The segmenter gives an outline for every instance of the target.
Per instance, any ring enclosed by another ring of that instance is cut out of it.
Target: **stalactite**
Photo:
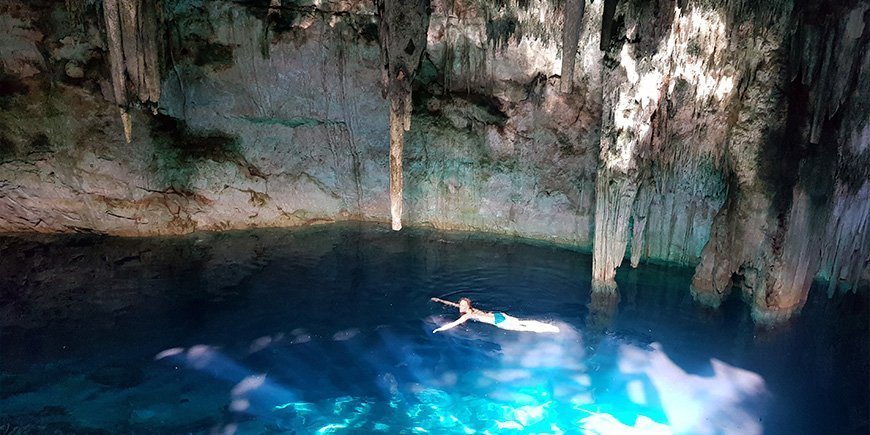
[[[764,323],[770,323],[787,319],[793,313],[801,308],[806,300],[813,280],[819,269],[821,259],[818,251],[828,214],[814,207],[812,198],[802,189],[798,187],[794,192],[793,204],[788,218],[781,250],[775,251],[767,282],[767,287],[757,292],[752,314],[755,320]]]
[[[106,25],[106,29],[112,84],[115,101],[119,109],[125,138],[128,143],[132,141],[132,128],[129,116],[127,112],[127,99],[126,95],[122,45],[121,34],[121,27],[118,0],[104,0],[103,9]]]
[[[870,90],[866,81],[856,80],[857,71],[866,70],[870,57],[855,56],[870,39],[861,21],[870,5],[861,1],[850,9],[840,9],[837,17],[810,8],[799,11],[797,23],[788,19],[790,11],[779,4],[761,12],[761,31],[753,32],[754,47],[741,48],[750,73],[742,89],[742,106],[730,134],[728,152],[734,182],[726,204],[715,219],[709,242],[705,248],[693,279],[692,294],[700,301],[716,307],[729,293],[734,275],[742,285],[744,296],[752,305],[752,318],[759,323],[774,323],[786,320],[803,307],[816,274],[829,279],[829,292],[838,285],[849,287],[864,279],[870,241],[867,232],[870,207],[866,199],[869,192],[866,172],[854,177],[831,161],[835,155],[853,158],[867,155],[867,132],[866,103]],[[793,147],[802,147],[812,152],[800,157],[798,177],[778,175],[776,170],[794,172],[783,167],[782,156],[795,156]],[[776,89],[783,81],[791,82],[797,96],[806,91],[806,96],[785,98]],[[790,64],[785,66],[781,49],[789,42],[786,34],[792,34]],[[789,124],[783,124],[785,102],[789,107]],[[778,138],[781,131],[791,135],[784,140]],[[843,115],[831,118],[839,110]]]
[[[748,41],[754,47],[755,53],[744,48],[748,63],[753,56],[767,60],[763,63],[754,62],[758,69],[749,71],[743,76],[746,82],[736,119],[729,132],[728,151],[729,166],[733,179],[726,203],[714,220],[709,241],[702,251],[701,260],[696,268],[691,287],[692,296],[699,302],[716,307],[730,294],[733,274],[741,274],[747,299],[752,300],[754,313],[760,307],[768,306],[768,289],[774,282],[769,275],[780,259],[774,241],[781,243],[785,229],[780,226],[773,203],[773,193],[759,166],[765,159],[765,152],[771,138],[783,130],[786,118],[782,94],[776,90],[784,68],[781,50],[785,25],[781,24]]]
[[[620,52],[620,64],[604,69],[603,88],[603,107],[604,113],[600,143],[598,175],[596,179],[596,202],[592,281],[593,291],[616,292],[615,274],[625,255],[629,239],[629,225],[639,184],[639,174],[646,164],[656,111],[667,88],[665,71],[669,69],[670,55],[667,50],[648,57],[639,56],[637,43],[624,43]]]
[[[633,214],[631,244],[631,254],[630,261],[632,268],[638,268],[641,258],[645,248],[645,235],[648,219],[648,215],[653,193],[651,192],[652,188],[648,185],[642,184],[638,189],[638,191],[635,202],[635,209]]]
[[[419,0],[412,2],[404,2],[400,0],[384,0],[378,3],[378,10],[380,21],[380,30],[379,35],[383,66],[383,80],[389,105],[390,141],[390,181],[391,221],[393,230],[400,230],[403,207],[403,172],[402,159],[404,139],[404,132],[410,130],[412,107],[412,83],[420,64],[420,60],[425,49],[429,18],[429,0]]]
[[[629,219],[632,212],[632,208],[637,189],[636,179],[623,173],[616,173],[600,172],[596,184],[595,232],[593,246],[592,286],[593,292],[606,293],[615,293],[617,289],[615,279],[616,271],[624,257],[628,240]]]
[[[825,251],[821,262],[823,266],[821,275],[828,280],[827,287],[828,296],[833,296],[836,291],[853,291],[858,288],[861,280],[868,280],[868,266],[870,262],[870,181],[865,181],[859,191],[851,192],[842,184],[836,187],[828,228],[825,234]]]
[[[585,8],[585,0],[567,0],[565,7],[565,17],[563,30],[562,49],[561,85],[560,90],[564,93],[569,93],[572,91],[574,78],[574,69],[581,28],[582,20]]]
[[[600,49],[605,51],[609,48],[611,39],[613,22],[619,0],[604,0],[600,44]]]
[[[114,97],[119,109],[126,141],[132,142],[132,123],[129,111],[130,103],[127,96],[128,78],[129,84],[139,101],[156,105],[160,97],[160,83],[156,37],[158,30],[156,6],[152,0],[132,0],[128,1],[104,0],[103,7],[109,53],[109,58]]]
[[[870,26],[865,25],[858,50],[863,55],[850,58],[852,65],[838,65],[837,75],[844,79],[846,72],[851,71],[850,82],[839,81],[834,85],[847,90],[839,110],[841,114],[838,133],[826,128],[821,136],[823,143],[835,139],[838,154],[832,171],[836,176],[830,202],[830,216],[821,247],[822,255],[820,276],[827,280],[827,292],[829,296],[842,292],[853,291],[870,284],[870,163],[870,117],[866,116],[870,108],[870,81],[865,77],[870,68]],[[844,18],[834,21],[842,23],[839,29],[849,33],[837,37],[841,47],[850,45],[855,42],[853,38],[858,33],[855,18],[866,15],[870,9],[870,2],[865,1],[858,4]],[[811,27],[805,24],[804,32]]]
[[[398,110],[391,107],[389,113],[390,135],[390,194],[391,226],[393,230],[400,230],[402,226],[401,221],[403,210],[403,158],[402,160],[404,137],[404,121],[402,118],[403,114]]]
[[[822,123],[834,117],[847,97],[850,88],[854,87],[860,68],[853,68],[855,60],[859,59],[867,43],[864,16],[870,7],[870,3],[864,2],[842,16],[835,16],[830,11],[820,10],[807,10],[799,19],[791,43],[792,69],[792,78],[800,76],[801,82],[810,86],[811,113],[810,128],[810,143],[817,144],[821,141]],[[821,21],[819,15],[825,17]]]
[[[157,37],[159,33],[158,13],[156,2],[149,0],[143,0],[142,7],[140,13],[140,29],[137,33],[140,40],[141,53],[136,53],[143,58],[143,62],[142,78],[140,84],[139,100],[143,102],[150,102],[152,105],[152,110],[156,111],[156,105],[160,99],[161,87],[159,69]]]
[[[494,1],[488,0],[474,0],[475,10],[483,14],[486,22],[485,28],[487,42],[494,48],[501,50],[511,43],[519,44],[523,39],[537,40],[545,44],[558,41],[563,35],[562,27],[558,24],[563,21],[565,14],[563,9],[565,5],[563,0]]]
[[[121,38],[123,50],[124,67],[131,83],[134,95],[140,98],[143,86],[141,85],[143,81],[144,61],[140,47],[138,34],[139,28],[139,12],[141,8],[142,0],[122,0],[118,2],[119,7],[121,30]]]
[[[822,40],[846,53],[853,53],[869,40],[856,23],[869,9],[863,3],[844,13],[836,36],[814,31],[804,32],[820,51],[790,72],[809,76],[809,109],[799,100],[787,100],[782,90],[789,77],[784,55],[793,23],[790,2],[757,5],[738,0],[713,9],[676,7],[673,16],[637,0],[618,7],[625,35],[618,35],[619,45],[606,44],[611,62],[604,71],[604,98],[593,252],[593,290],[607,293],[615,288],[614,276],[630,239],[632,265],[637,265],[644,256],[690,262],[706,230],[696,232],[692,221],[710,219],[710,198],[726,200],[713,220],[708,241],[701,251],[691,290],[696,300],[717,307],[736,283],[740,283],[746,300],[751,302],[753,320],[763,323],[782,321],[801,309],[817,271],[830,274],[834,283],[854,284],[868,274],[850,271],[868,263],[867,257],[854,254],[866,251],[870,238],[843,236],[839,233],[864,234],[869,208],[859,198],[860,183],[837,179],[842,184],[850,184],[855,206],[843,223],[829,224],[827,198],[845,194],[823,191],[819,174],[844,173],[793,151],[793,147],[813,149],[801,135],[805,125],[809,144],[820,134],[828,150],[815,150],[811,155],[829,155],[836,147],[841,154],[864,158],[860,146],[843,146],[851,139],[834,139],[841,121],[829,117],[837,111],[845,112],[843,126],[852,121],[851,113],[865,112],[857,101],[868,101],[854,88],[861,57],[850,55],[847,63],[837,50],[823,49]],[[850,138],[866,135],[865,122],[846,126],[840,135]],[[794,174],[798,167],[812,171],[797,184]],[[825,247],[823,240],[826,230],[836,240],[835,246]],[[821,112],[821,132],[811,130]],[[830,82],[833,76],[844,78],[835,86]],[[728,27],[746,15],[743,25]],[[817,91],[830,97],[819,103]],[[823,251],[836,252],[822,258]]]

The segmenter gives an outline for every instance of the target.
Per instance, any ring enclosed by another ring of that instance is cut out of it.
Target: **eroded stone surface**
[[[613,291],[617,269],[627,256],[633,265],[649,260],[697,264],[693,291],[698,299],[715,306],[736,286],[751,303],[757,320],[782,320],[801,308],[810,282],[817,274],[830,280],[830,294],[870,282],[870,199],[869,51],[866,1],[850,1],[826,11],[784,0],[756,5],[737,0],[714,5],[707,2],[585,2],[571,78],[564,77],[563,27],[565,14],[559,3],[534,0],[499,4],[433,1],[425,46],[411,86],[414,97],[408,120],[403,115],[403,221],[409,224],[505,233],[570,243],[594,251],[596,288]],[[134,104],[129,111],[132,143],[125,145],[109,69],[108,46],[94,6],[70,1],[42,11],[20,0],[0,5],[0,19],[11,30],[0,37],[0,231],[89,232],[123,235],[149,235],[268,226],[291,226],[345,219],[390,221],[390,128],[376,5],[369,1],[329,1],[320,3],[191,1],[166,6],[159,24],[163,37],[158,114]],[[141,88],[125,89],[134,97]]]

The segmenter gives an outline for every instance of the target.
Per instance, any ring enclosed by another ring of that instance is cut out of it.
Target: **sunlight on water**
[[[733,434],[868,433],[867,296],[848,294],[841,303],[813,290],[801,315],[780,329],[765,332],[754,327],[745,304],[730,299],[716,312],[697,307],[688,291],[692,270],[651,266],[619,269],[620,297],[590,294],[591,259],[582,253],[542,244],[426,231],[396,233],[376,226],[328,226],[296,232],[271,230],[160,239],[111,239],[76,237],[62,243],[15,242],[15,249],[33,260],[0,279],[4,315],[0,317],[0,433],[99,433],[260,434],[264,433],[503,434]],[[458,318],[457,309],[429,301],[432,296],[454,301],[469,296],[479,308],[558,326],[559,333],[516,332],[473,321],[434,335],[432,330]]]
[[[758,374],[710,359],[713,376],[690,375],[671,360],[657,342],[644,347],[608,338],[605,346],[614,351],[597,354],[594,364],[611,368],[604,375],[590,373],[583,333],[563,322],[556,337],[529,333],[506,333],[484,325],[472,325],[436,339],[448,342],[490,342],[487,351],[442,347],[446,354],[465,354],[474,364],[440,370],[436,359],[431,366],[414,364],[414,355],[425,353],[429,344],[416,343],[392,334],[382,334],[379,347],[369,348],[373,353],[391,352],[394,364],[378,364],[376,359],[359,359],[353,364],[370,364],[367,368],[380,375],[379,393],[365,396],[343,395],[311,402],[297,400],[305,393],[293,391],[292,379],[319,375],[305,372],[303,367],[286,367],[294,372],[285,384],[272,380],[269,375],[252,373],[208,345],[166,349],[155,357],[235,384],[229,389],[229,410],[239,415],[254,415],[261,421],[270,421],[278,430],[325,434],[353,430],[410,433],[528,433],[653,434],[692,433],[761,434],[759,421],[766,396],[764,381]],[[361,344],[353,342],[366,332],[354,328],[335,332],[328,341],[363,353]],[[281,338],[265,340],[261,337],[250,344],[251,354],[281,345]],[[220,428],[222,433],[234,433],[244,428],[246,419],[240,417]],[[298,342],[280,351],[291,352]]]

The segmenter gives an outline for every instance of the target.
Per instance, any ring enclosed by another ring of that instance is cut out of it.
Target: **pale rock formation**
[[[161,88],[156,40],[158,30],[156,4],[149,0],[103,0],[103,8],[112,84],[115,102],[118,106],[127,144],[132,141],[132,124],[129,112],[128,91],[128,80],[132,88],[130,93],[135,96],[142,102],[155,104],[159,101]]]
[[[578,43],[579,53],[575,69],[576,93],[560,95],[559,26],[564,13],[545,1],[531,2],[526,10],[507,3],[503,9],[489,10],[479,6],[449,2],[434,2],[427,47],[431,66],[438,74],[425,86],[430,94],[426,103],[429,114],[417,121],[424,128],[412,130],[408,140],[412,147],[407,160],[412,163],[408,174],[419,187],[409,199],[409,218],[445,229],[455,228],[501,232],[564,241],[589,247],[591,242],[598,125],[601,107],[601,54],[597,47],[601,4],[589,4]],[[450,121],[447,129],[436,117],[444,117]]]
[[[815,11],[799,11],[797,30],[768,25],[766,34],[775,37],[764,41],[757,47],[772,46],[747,89],[748,94],[730,139],[729,149],[736,179],[731,196],[717,219],[693,281],[692,292],[700,301],[717,306],[733,286],[732,275],[739,277],[745,299],[751,301],[753,318],[758,322],[769,323],[786,320],[803,307],[813,280],[820,271],[829,279],[829,294],[840,285],[844,289],[854,288],[865,276],[870,259],[868,255],[867,218],[870,208],[863,190],[870,173],[864,163],[847,163],[844,159],[866,159],[868,147],[866,105],[870,84],[855,77],[855,72],[867,68],[867,56],[854,56],[861,44],[866,48],[866,31],[853,20],[855,13],[862,15],[870,6],[865,2],[857,2],[854,8],[832,12],[845,18],[842,22],[833,21],[830,14],[819,30],[807,16]],[[800,92],[805,87],[810,105],[804,110],[800,100],[792,100],[788,117],[784,114],[782,96],[770,92],[788,70],[792,70],[792,87]],[[829,48],[835,40],[839,46],[837,50],[810,50],[795,55],[817,38],[819,33],[824,34]],[[782,59],[789,29],[793,32],[792,58]],[[806,141],[810,156],[802,157],[789,140]],[[828,121],[841,109],[839,125]],[[768,128],[768,137],[757,137],[761,128]],[[781,140],[777,138],[777,128],[787,130]],[[772,18],[773,23],[787,22],[781,18]],[[835,84],[829,77],[838,77]]]
[[[763,178],[764,149],[770,137],[784,126],[785,114],[781,95],[774,89],[781,76],[784,65],[779,53],[782,36],[786,29],[782,27],[753,38],[755,31],[748,24],[743,33],[748,37],[746,49],[752,48],[750,59],[757,57],[765,60],[755,72],[743,79],[747,84],[737,108],[737,117],[730,129],[728,137],[728,163],[733,175],[728,200],[714,221],[709,242],[705,247],[693,281],[692,291],[696,299],[716,307],[730,291],[732,274],[742,269],[746,275],[748,288],[759,288],[765,286],[766,274],[757,272],[767,270],[772,252],[771,236],[776,225],[772,210],[773,194]]]
[[[412,82],[416,77],[421,57],[426,47],[426,37],[429,25],[429,0],[416,0],[411,2],[398,0],[383,0],[378,3],[380,40],[384,76],[383,81],[389,106],[390,144],[390,210],[393,230],[400,230],[403,208],[403,165],[404,133],[411,129],[412,97]]]
[[[664,76],[655,66],[668,58],[664,50],[654,57],[642,58],[640,66],[635,58],[636,44],[624,43],[619,50],[619,62],[617,67],[605,70],[603,80],[603,98],[602,129],[599,153],[599,167],[596,181],[595,238],[593,242],[593,290],[599,292],[614,292],[616,288],[615,278],[616,268],[621,264],[629,238],[629,222],[637,190],[640,148],[648,145],[651,135],[651,118],[657,107],[663,83]],[[637,23],[629,24],[628,28],[637,29]]]
[[[855,76],[866,68],[867,32],[858,18],[868,9],[867,2],[855,2],[832,11],[816,11],[806,6],[793,12],[791,1],[754,6],[738,1],[718,6],[689,2],[654,8],[638,2],[623,2],[612,13],[626,23],[609,46],[605,71],[604,110],[596,195],[596,223],[592,280],[596,291],[613,292],[615,272],[629,246],[632,266],[649,257],[691,263],[700,256],[691,292],[699,301],[716,306],[728,295],[733,284],[740,284],[757,322],[782,321],[801,309],[815,275],[853,270],[831,280],[832,288],[842,281],[847,289],[859,285],[868,266],[866,228],[867,202],[862,200],[861,186],[868,177],[865,163],[846,164],[843,154],[862,162],[866,146],[866,81]],[[831,158],[808,158],[805,153],[821,142],[819,153],[839,153],[839,163],[830,164]],[[607,36],[607,13],[611,4],[606,4],[602,34]],[[812,104],[804,110],[801,94]],[[827,13],[823,21],[814,16]],[[781,89],[794,89],[787,96]],[[833,218],[838,212],[849,217]]]

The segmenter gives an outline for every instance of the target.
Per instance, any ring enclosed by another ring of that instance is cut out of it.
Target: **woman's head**
[[[468,298],[463,297],[459,301],[459,309],[460,313],[464,313],[472,311],[471,310],[471,300]]]

